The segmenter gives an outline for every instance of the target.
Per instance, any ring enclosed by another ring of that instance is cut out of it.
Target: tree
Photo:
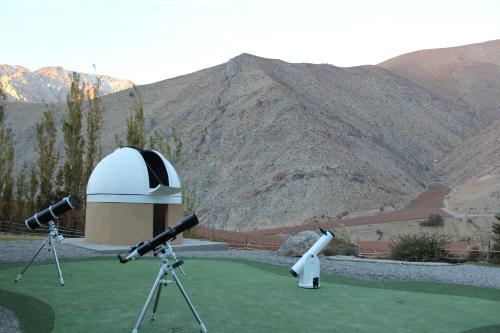
[[[133,91],[130,92],[129,95],[133,100],[132,114],[130,116],[127,120],[127,145],[136,147],[140,148],[144,148],[146,144],[146,136],[145,121],[143,107],[143,102],[141,97],[139,91],[135,85],[133,87]]]
[[[444,225],[444,221],[443,217],[439,214],[431,214],[426,221],[419,223],[419,225],[424,226],[442,226]]]
[[[493,251],[500,251],[500,223],[495,223],[495,221],[492,225],[492,230],[494,235],[493,238],[494,242],[492,248]],[[500,262],[500,253],[494,252],[491,257],[496,263]],[[500,220],[500,213],[499,213],[495,215],[495,217],[499,222]]]
[[[103,117],[103,107],[99,92],[101,82],[98,78],[96,84],[91,86],[87,91],[88,102],[87,117],[87,145],[85,155],[85,161],[84,184],[86,184],[95,166],[102,156],[102,149],[100,143],[103,127],[104,118]]]
[[[66,194],[73,196],[78,207],[81,207],[83,201],[84,167],[83,159],[84,149],[84,140],[82,134],[83,103],[84,101],[84,88],[81,83],[79,74],[74,72],[72,77],[70,90],[67,96],[67,106],[68,110],[67,119],[64,120],[63,127],[63,134],[65,145],[66,160],[63,167],[64,186]],[[73,218],[75,218],[74,224],[77,228],[83,226],[82,214],[74,214]]]
[[[174,163],[179,160],[182,152],[182,147],[183,143],[175,128],[173,126],[171,129],[171,141],[173,141],[172,145],[174,150],[173,154],[169,138],[161,131],[155,130],[150,137],[150,149],[156,150],[166,157],[170,162]]]
[[[28,195],[27,208],[28,212],[33,212],[37,211],[37,207],[35,198],[37,197],[38,191],[38,181],[37,168],[31,164],[29,172],[29,180]]]
[[[171,159],[171,149],[166,137],[162,132],[155,130],[151,136],[150,137],[150,141],[149,148],[153,150],[155,150],[159,152],[169,160]]]
[[[500,240],[500,223],[496,223],[494,222],[492,226],[492,230],[494,234],[494,238]],[[500,220],[500,213],[499,213],[495,215],[495,217],[499,222]]]
[[[28,210],[29,191],[28,174],[28,165],[26,161],[22,167],[19,171],[16,178],[15,194],[14,207],[12,217],[12,221],[21,221],[27,217],[30,213]]]
[[[13,178],[14,150],[12,130],[5,125],[5,104],[6,96],[4,92],[3,87],[0,82],[0,220],[10,221],[12,212],[14,180]]]
[[[183,208],[184,206],[184,216],[187,216],[195,213],[195,211],[197,206],[196,185],[190,186],[186,183],[182,190],[182,196],[184,203]]]
[[[42,119],[35,125],[36,139],[36,145],[35,149],[38,155],[38,173],[40,189],[37,198],[37,210],[48,206],[55,201],[54,177],[56,172],[59,159],[59,154],[56,148],[56,134],[57,130],[55,125],[54,114],[54,105],[50,106],[46,105],[46,110],[42,113]]]

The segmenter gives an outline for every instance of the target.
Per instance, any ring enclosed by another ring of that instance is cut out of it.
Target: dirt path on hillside
[[[326,229],[332,229],[343,225],[347,227],[352,226],[380,224],[391,222],[406,222],[424,220],[428,218],[430,214],[439,214],[444,217],[451,217],[451,214],[443,210],[443,203],[445,196],[449,193],[450,188],[440,185],[436,185],[430,187],[407,205],[405,208],[389,212],[381,212],[375,215],[353,218],[345,218],[329,222],[310,223],[291,227],[280,227],[262,230],[243,232],[236,232],[220,230],[212,230],[201,227],[196,230],[196,236],[201,238],[210,239],[226,242],[231,246],[236,247],[250,247],[262,249],[277,249],[288,235],[305,230],[316,230],[320,227]]]

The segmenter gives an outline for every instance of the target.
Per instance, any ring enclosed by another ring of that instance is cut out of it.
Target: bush
[[[442,216],[438,214],[431,214],[426,221],[421,222],[420,225],[423,226],[443,226],[444,222],[444,220]]]
[[[427,262],[432,261],[438,261],[446,259],[448,255],[447,247],[449,243],[445,237],[441,235],[431,235],[424,233],[422,234],[401,236],[399,240],[390,245],[391,258],[395,260]]]
[[[481,252],[478,246],[473,246],[468,249],[467,258],[467,260],[474,261],[482,260],[486,259],[487,256],[485,252]]]
[[[493,238],[493,243],[492,250],[495,251],[500,251],[500,223],[493,223],[492,226],[492,231],[494,235]],[[500,253],[494,252],[491,256],[492,261],[496,263],[500,263]],[[500,213],[495,215],[495,217],[499,222],[500,220]]]
[[[358,256],[359,254],[359,249],[357,245],[352,242],[350,235],[347,229],[341,224],[339,227],[333,230],[335,237],[326,247],[323,252],[324,255],[329,256],[337,255]]]

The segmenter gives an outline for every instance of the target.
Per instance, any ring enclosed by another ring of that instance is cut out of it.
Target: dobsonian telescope
[[[177,286],[195,318],[200,326],[200,331],[204,333],[208,332],[201,318],[198,314],[176,274],[174,269],[183,264],[183,260],[178,260],[170,245],[170,241],[174,240],[177,235],[197,225],[199,222],[195,214],[186,217],[176,225],[166,230],[150,240],[138,244],[131,247],[128,255],[124,258],[118,254],[119,261],[124,264],[148,253],[152,252],[155,257],[159,257],[162,261],[162,265],[160,269],[134,327],[131,333],[137,333],[153,297],[156,291],[156,295],[151,320],[154,321],[160,297],[161,287],[170,284],[175,283]],[[175,263],[170,264],[168,257],[174,257]],[[167,276],[170,273],[175,281],[167,280]]]
[[[64,198],[60,201],[40,212],[36,213],[31,217],[25,220],[25,224],[28,229],[32,231],[40,227],[48,226],[48,237],[42,243],[29,262],[17,277],[14,282],[18,282],[26,271],[28,269],[47,242],[49,247],[48,252],[52,251],[56,264],[61,285],[64,286],[64,281],[57,254],[55,246],[55,242],[61,242],[64,238],[58,231],[57,227],[54,222],[61,215],[70,210],[76,208],[76,204],[72,198],[69,196]]]
[[[299,287],[316,289],[320,287],[320,263],[318,255],[335,236],[331,231],[327,231],[320,229],[322,235],[300,259],[292,267],[289,272],[295,277],[299,276]]]

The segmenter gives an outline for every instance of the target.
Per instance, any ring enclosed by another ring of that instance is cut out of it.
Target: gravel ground
[[[387,261],[365,260],[354,260],[346,258],[321,257],[321,272],[329,272],[357,279],[375,281],[418,281],[450,283],[474,286],[495,288],[500,289],[500,268],[487,267],[465,264],[456,265],[442,264],[413,264]],[[214,251],[206,252],[198,251],[177,253],[179,257],[194,257],[242,259],[284,266],[286,270],[296,262],[297,258],[286,257],[272,251],[242,250],[230,250],[228,251]],[[0,262],[27,262],[39,247],[42,241],[0,241]],[[67,244],[57,244],[56,250],[59,258],[78,258],[104,256],[101,253]],[[0,307],[0,333],[21,333],[16,317],[7,309]],[[47,245],[37,257],[37,261],[53,260],[52,252],[47,251]]]
[[[9,310],[5,308],[0,306],[0,333],[21,333],[20,325],[17,319],[13,313]]]
[[[357,279],[375,281],[420,281],[449,283],[500,289],[500,268],[463,264],[454,265],[446,264],[413,264],[387,261],[365,260],[351,260],[346,258],[328,257],[321,257],[321,268],[323,272],[329,272]],[[207,252],[203,251],[183,252],[177,252],[179,257],[198,257],[243,259],[286,266],[291,266],[296,262],[297,258],[286,257],[271,251],[243,250],[231,250],[227,251],[215,251]],[[0,246],[0,262],[27,262],[38,248],[42,241],[1,241]],[[57,244],[57,250],[59,258],[70,258],[104,256],[101,253],[67,244]],[[37,256],[37,261],[52,260],[52,253],[45,249]]]
[[[15,241],[0,241],[0,262],[28,262],[38,249],[43,241],[41,240],[17,240]],[[103,255],[98,252],[66,244],[56,243],[55,245],[58,258],[77,258],[101,256]],[[49,247],[47,243],[36,258],[35,262],[53,260],[53,253],[48,251]]]

